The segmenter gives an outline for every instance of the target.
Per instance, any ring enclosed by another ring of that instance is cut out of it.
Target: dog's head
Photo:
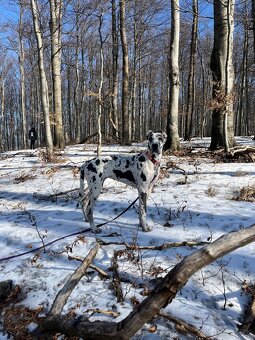
[[[147,135],[148,145],[149,150],[153,153],[162,153],[163,147],[166,141],[167,137],[166,133],[159,131],[158,132],[148,131]]]

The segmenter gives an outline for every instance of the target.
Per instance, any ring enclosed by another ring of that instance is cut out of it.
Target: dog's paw
[[[147,225],[143,227],[142,228],[144,232],[148,232],[152,230],[152,229],[153,228],[148,225]]]
[[[95,227],[96,228],[91,228],[91,231],[96,234],[97,234],[101,233],[101,230],[100,229]]]

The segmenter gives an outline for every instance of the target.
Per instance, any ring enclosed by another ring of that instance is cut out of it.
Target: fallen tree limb
[[[115,312],[111,310],[102,310],[97,308],[95,309],[89,309],[85,312],[92,312],[92,314],[101,314],[108,315],[114,318],[117,318],[120,314],[119,312]]]
[[[68,298],[79,281],[84,275],[87,269],[96,255],[100,247],[98,243],[96,243],[95,247],[91,249],[89,253],[86,257],[82,263],[75,271],[68,280],[64,286],[59,292],[56,297],[52,305],[51,309],[48,316],[60,314]]]
[[[160,277],[159,277],[151,279],[146,281],[140,278],[138,278],[130,274],[119,272],[118,270],[118,274],[120,282],[129,283],[139,288],[143,288],[146,286],[150,290],[152,289],[164,279]],[[93,269],[95,271],[104,279],[110,279],[113,277],[112,276],[101,268],[92,264],[90,264],[89,268]],[[84,259],[78,256],[68,255],[68,259],[82,262]]]
[[[176,325],[176,330],[181,332],[182,333],[190,333],[194,335],[200,339],[208,339],[208,336],[203,333],[203,332],[199,330],[194,326],[190,324],[189,324],[182,320],[170,314],[159,312],[158,314],[159,316],[168,320]]]
[[[240,327],[239,326],[239,330],[245,334],[247,334],[251,331],[254,335],[255,329],[255,285],[252,287],[248,287],[248,294],[249,292],[251,296],[251,300],[247,309],[244,316],[244,319]]]
[[[0,284],[0,302],[4,301],[8,296],[12,290],[13,288],[13,281],[11,280],[7,280],[5,281],[1,281]]]
[[[126,318],[121,321],[116,323],[99,321],[91,322],[86,318],[80,317],[76,319],[67,317],[66,315],[49,315],[41,325],[39,329],[40,333],[37,333],[37,338],[39,338],[39,334],[48,333],[54,333],[59,332],[68,336],[75,336],[86,339],[107,340],[125,340],[129,339],[147,322],[160,312],[160,310],[170,304],[175,297],[177,293],[187,282],[192,275],[205,266],[211,263],[221,257],[237,249],[255,241],[255,224],[250,227],[226,234],[203,248],[186,257],[167,274],[159,285],[157,285],[150,295],[134,308],[134,309]]]
[[[255,147],[249,146],[242,147],[238,146],[240,147],[231,148],[229,151],[229,153],[232,157],[233,156],[237,154],[241,154],[246,153],[255,152]]]
[[[56,193],[48,195],[39,195],[36,193],[33,194],[33,197],[38,199],[41,200],[56,200],[56,198],[70,193],[75,192],[77,191],[78,193],[79,188],[74,188],[76,189],[71,189],[69,190]]]
[[[94,270],[98,272],[103,278],[110,278],[110,275],[107,273],[102,269],[97,266],[96,266],[92,264],[90,264],[89,267]],[[69,255],[68,258],[70,260],[74,260],[82,262],[84,261],[84,258],[82,258],[77,256],[71,255],[73,256]]]
[[[108,245],[123,245],[129,250],[155,250],[160,251],[166,249],[177,247],[185,247],[185,246],[189,247],[198,246],[202,246],[207,244],[211,243],[207,241],[191,241],[175,242],[165,243],[161,245],[157,246],[148,246],[150,245],[143,246],[139,246],[136,244],[129,244],[122,242],[123,243],[117,242],[107,242],[99,238],[97,238],[97,242],[101,245],[103,246]]]

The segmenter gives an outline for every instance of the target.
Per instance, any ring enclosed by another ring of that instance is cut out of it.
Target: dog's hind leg
[[[85,214],[90,224],[91,230],[96,233],[99,233],[100,231],[101,230],[97,229],[95,223],[94,224],[93,212],[95,205],[96,201],[98,198],[101,192],[102,187],[102,183],[98,182],[97,181],[97,186],[90,187],[89,190],[88,199],[88,203],[85,210]]]
[[[89,221],[87,216],[86,213],[86,208],[88,204],[88,196],[89,190],[90,189],[86,188],[83,194],[83,195],[82,197],[79,193],[79,203],[81,206],[83,213],[85,221],[87,222]]]
[[[88,222],[88,219],[86,213],[86,208],[88,204],[88,195],[89,191],[88,186],[85,190],[84,186],[84,182],[85,178],[84,173],[84,166],[82,166],[80,172],[80,181],[79,198],[79,203],[81,206],[84,216],[85,221]]]

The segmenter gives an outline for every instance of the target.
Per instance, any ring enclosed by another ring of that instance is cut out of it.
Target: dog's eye
[[[163,142],[163,138],[162,139],[161,137],[157,139],[161,142]]]

